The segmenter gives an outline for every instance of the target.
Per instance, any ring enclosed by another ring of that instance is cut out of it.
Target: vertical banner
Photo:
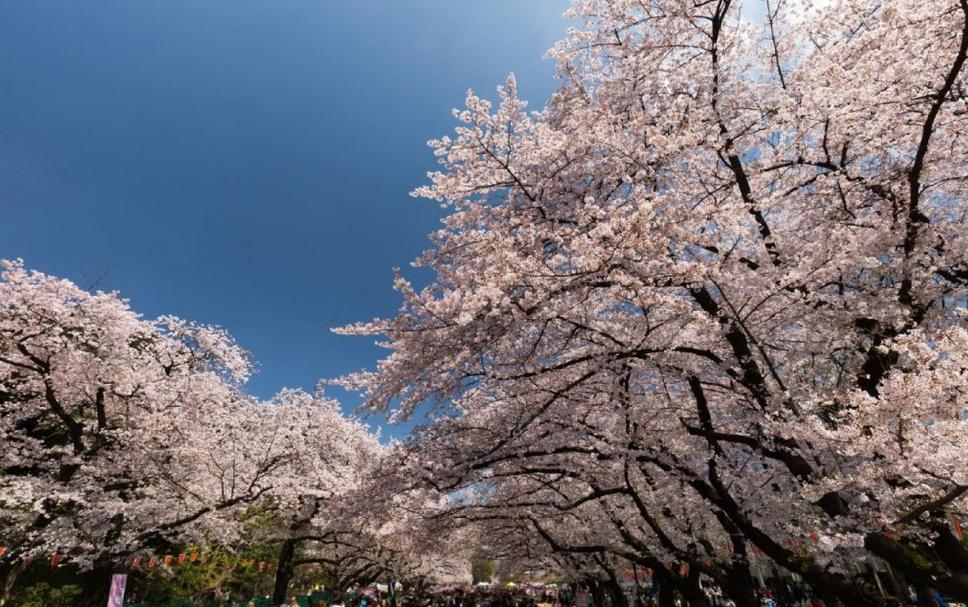
[[[123,607],[125,590],[127,577],[127,574],[113,574],[111,584],[109,597],[107,607]]]

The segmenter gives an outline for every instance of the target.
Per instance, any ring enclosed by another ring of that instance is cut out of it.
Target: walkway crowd
[[[467,589],[454,589],[416,594],[403,594],[393,598],[387,596],[356,592],[350,594],[343,603],[335,605],[324,602],[314,603],[293,598],[291,603],[280,607],[660,607],[658,589],[645,584],[637,588],[627,588],[628,605],[614,606],[607,596],[599,603],[594,600],[591,593],[583,586],[537,587],[498,587]],[[758,591],[762,607],[851,607],[830,604],[815,596],[804,586],[791,583],[779,588],[774,585]],[[712,584],[704,588],[707,603],[701,606],[686,603],[677,598],[674,602],[675,607],[735,607],[735,603],[723,594],[721,589]],[[917,607],[922,604],[913,592],[905,599],[885,598],[883,607]],[[935,594],[934,599],[940,607],[966,607],[960,604],[948,602],[940,594]],[[253,602],[247,607],[259,607]]]

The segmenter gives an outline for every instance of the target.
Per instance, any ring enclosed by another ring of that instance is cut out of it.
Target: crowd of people
[[[472,590],[458,588],[418,594],[407,594],[392,598],[386,595],[375,598],[360,593],[342,607],[627,607],[613,605],[606,596],[603,605],[593,605],[594,601],[590,593],[580,585],[574,586],[565,585],[550,587],[523,586],[476,588]],[[834,607],[813,594],[807,586],[791,582],[780,584],[774,583],[763,587],[757,594],[762,607]],[[627,589],[628,607],[658,607],[660,603],[658,588],[647,584]],[[711,584],[703,587],[707,603],[704,607],[735,607],[735,602],[723,593],[719,587]],[[924,604],[912,590],[907,597],[900,598],[887,596],[884,600],[884,607],[915,607]],[[932,598],[941,607],[964,607],[957,603],[950,603],[941,595],[935,592]],[[675,607],[694,607],[679,599],[675,599]]]

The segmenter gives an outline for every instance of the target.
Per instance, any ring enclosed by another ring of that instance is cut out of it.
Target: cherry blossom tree
[[[91,569],[91,601],[108,588],[103,579],[116,564],[136,551],[180,543],[234,545],[245,541],[244,512],[250,508],[271,509],[297,524],[299,510],[355,488],[364,460],[376,452],[379,441],[360,424],[342,416],[337,402],[296,390],[284,390],[271,401],[263,403],[243,393],[242,384],[253,368],[246,354],[223,330],[168,317],[145,321],[114,293],[88,293],[70,282],[27,270],[18,262],[5,262],[0,289],[0,424],[4,443],[0,455],[0,513],[5,549],[0,566],[8,588],[15,562],[53,555],[84,570]]]
[[[251,470],[233,468],[227,460],[184,465],[199,460],[200,450],[255,427],[244,414],[249,407],[235,387],[251,372],[247,356],[223,331],[169,317],[145,322],[114,294],[84,292],[69,282],[26,270],[18,262],[7,262],[0,287],[0,414],[5,446],[2,454],[4,515],[13,519],[20,545],[7,546],[13,556],[59,553],[92,555],[121,548],[197,519],[211,510],[256,498],[261,490],[260,479],[276,464],[269,459]],[[231,444],[209,455],[233,457]],[[207,498],[221,492],[214,502]]]
[[[289,487],[275,487],[271,493],[271,511],[282,520],[283,533],[274,533],[272,539],[280,542],[275,581],[272,597],[274,603],[285,602],[289,584],[297,566],[315,563],[332,565],[331,572],[346,569],[349,560],[360,561],[360,575],[376,570],[371,561],[362,557],[368,551],[359,548],[361,534],[343,525],[349,513],[355,513],[353,503],[370,480],[369,476],[385,455],[377,437],[362,424],[344,417],[337,402],[326,398],[321,394],[311,395],[300,391],[288,390],[280,393],[269,407],[283,412],[289,420],[288,426],[300,429],[297,444],[289,452],[292,459],[288,469],[282,477]],[[333,548],[327,555],[320,555],[320,547]]]
[[[369,407],[406,416],[430,401],[442,419],[427,434],[413,474],[444,491],[494,484],[529,512],[565,507],[584,523],[569,541],[545,537],[561,550],[681,561],[720,580],[750,584],[750,548],[806,578],[819,592],[860,605],[874,601],[848,574],[851,561],[877,554],[917,586],[968,598],[967,552],[946,526],[946,510],[966,504],[966,413],[965,321],[968,275],[965,240],[968,5],[964,0],[843,0],[818,8],[774,7],[762,27],[746,21],[732,0],[574,0],[570,14],[582,22],[552,49],[563,83],[544,110],[529,114],[510,76],[496,106],[469,92],[455,135],[430,142],[443,168],[414,193],[452,209],[418,264],[433,269],[436,281],[420,291],[398,275],[404,306],[396,317],[342,329],[352,335],[380,335],[391,352],[374,371],[345,376],[340,383],[365,393]],[[736,587],[733,596],[748,605],[752,593]]]
[[[440,585],[470,583],[469,553],[477,543],[467,530],[438,522],[434,515],[441,511],[439,496],[432,492],[416,490],[396,470],[396,450],[391,447],[381,447],[378,458],[370,459],[366,468],[359,468],[361,479],[351,490],[329,498],[312,502],[313,507],[292,518],[283,549],[286,558],[280,557],[274,601],[284,600],[289,580],[297,567],[311,566],[337,597],[353,586],[365,585],[381,580],[390,585],[403,584],[414,592]]]

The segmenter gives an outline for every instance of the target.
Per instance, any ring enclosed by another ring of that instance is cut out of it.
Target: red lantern
[[[135,567],[139,567],[141,563],[142,559],[141,555],[136,555],[132,561],[132,566]]]
[[[52,568],[56,568],[58,564],[60,561],[60,555],[56,553],[53,553],[51,559],[50,564]]]
[[[178,563],[180,566],[183,565],[186,558],[186,554],[182,553],[180,553],[178,559]]]

